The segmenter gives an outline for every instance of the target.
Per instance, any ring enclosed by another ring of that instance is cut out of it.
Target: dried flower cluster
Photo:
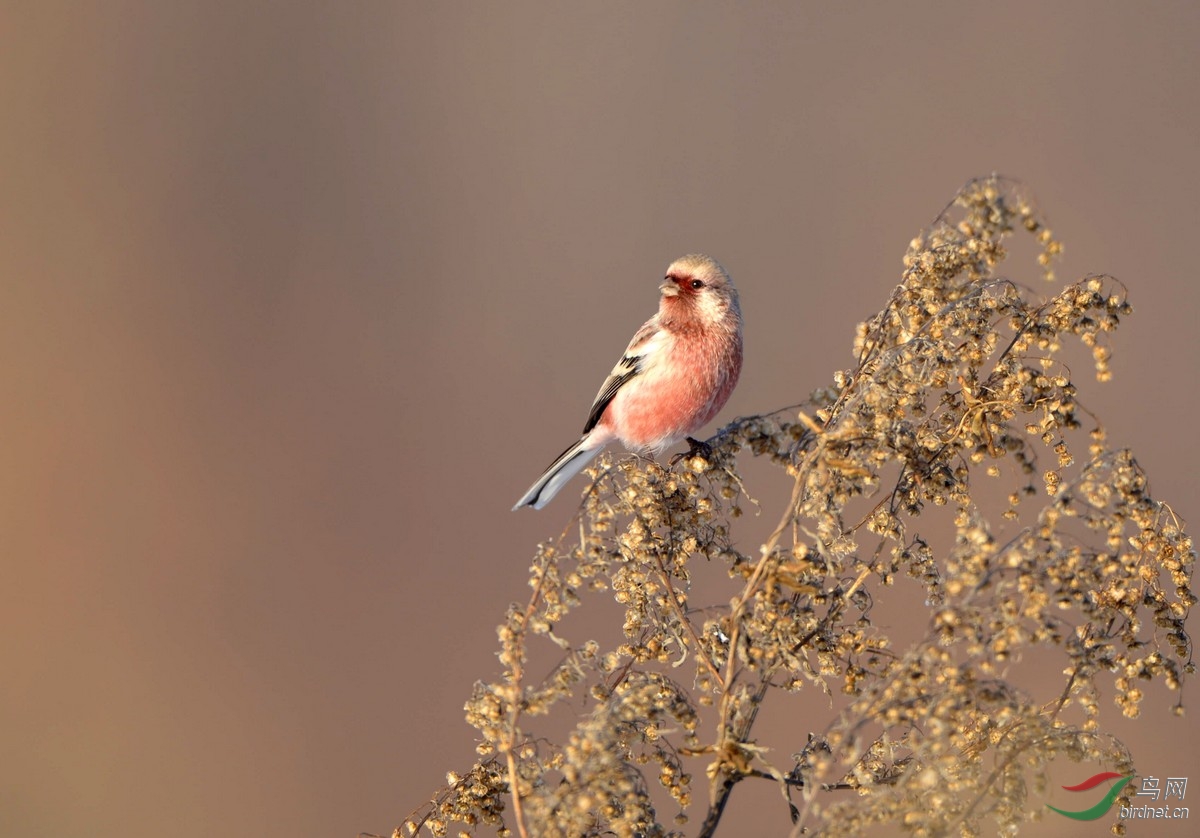
[[[1034,235],[1045,275],[1060,247],[1018,185],[996,177],[970,182],[929,230],[911,243],[902,281],[881,311],[857,329],[854,363],[799,409],[738,420],[720,432],[707,459],[696,454],[670,469],[633,457],[599,462],[570,535],[539,548],[532,569],[530,601],[510,608],[500,631],[502,673],[477,685],[465,711],[479,734],[479,761],[396,829],[398,837],[417,833],[551,836],[715,834],[731,792],[747,778],[780,786],[780,834],[855,835],[874,823],[899,824],[913,835],[1012,833],[1037,807],[1026,803],[1056,756],[1132,772],[1132,757],[1100,727],[1101,687],[1111,688],[1124,715],[1137,716],[1146,681],[1177,690],[1193,668],[1185,620],[1192,603],[1193,544],[1170,507],[1149,497],[1146,477],[1129,451],[1108,448],[1103,429],[1081,405],[1060,351],[1071,336],[1090,348],[1099,380],[1109,379],[1107,335],[1130,310],[1122,285],[1107,277],[1085,277],[1046,300],[995,273],[1009,236],[1023,229]],[[747,496],[735,460],[741,450],[766,457],[794,479],[777,527],[755,554],[746,553],[732,527]],[[757,745],[752,732],[762,703],[815,687],[842,699],[801,741]],[[875,602],[905,595],[927,611],[928,633],[901,649],[870,616]],[[567,639],[572,610],[611,597],[624,609],[619,643]],[[1064,676],[1043,695],[1028,695],[1007,679],[1021,653],[1038,646],[1061,655]],[[693,576],[715,566],[728,593],[716,605],[692,603]],[[534,718],[556,711],[575,727],[559,742],[535,731]],[[535,645],[557,644],[559,664],[537,679],[527,669]]]

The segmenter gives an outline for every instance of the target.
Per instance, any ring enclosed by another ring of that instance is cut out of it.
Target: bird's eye
[[[690,284],[691,288],[697,290],[703,287],[704,283],[697,279],[693,279]]]

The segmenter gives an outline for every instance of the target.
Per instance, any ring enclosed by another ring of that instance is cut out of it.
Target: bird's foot
[[[689,436],[686,440],[690,447],[688,451],[677,454],[669,461],[672,467],[682,460],[691,458],[696,456],[700,456],[707,461],[711,459],[712,451],[712,447],[706,442],[695,439]]]

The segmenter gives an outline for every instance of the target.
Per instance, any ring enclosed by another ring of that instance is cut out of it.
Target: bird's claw
[[[711,445],[704,441],[697,440],[689,436],[685,440],[690,446],[688,451],[676,454],[669,463],[672,467],[682,460],[689,459],[698,455],[707,461],[711,459],[712,451]]]

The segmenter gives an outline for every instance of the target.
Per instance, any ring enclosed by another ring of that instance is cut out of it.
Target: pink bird
[[[660,287],[661,297],[658,312],[639,329],[595,397],[580,439],[560,454],[512,509],[528,506],[541,510],[606,444],[617,438],[629,450],[657,454],[685,438],[695,446],[690,436],[712,420],[728,400],[738,380],[742,363],[742,320],[737,292],[729,275],[719,263],[706,255],[692,254],[672,262]]]

